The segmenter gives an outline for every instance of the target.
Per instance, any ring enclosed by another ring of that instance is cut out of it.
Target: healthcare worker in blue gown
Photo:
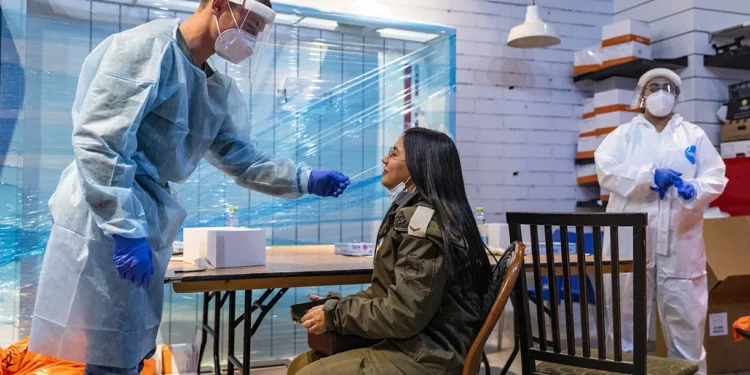
[[[63,173],[57,189],[49,203],[53,224],[42,268],[32,326],[30,350],[68,360],[86,363],[87,374],[138,374],[145,358],[152,356],[162,315],[165,272],[172,252],[171,247],[186,216],[173,184],[188,179],[203,157],[242,187],[278,197],[297,198],[307,194],[337,197],[349,184],[348,178],[336,171],[314,170],[288,159],[273,159],[250,142],[246,132],[249,116],[241,93],[232,78],[212,70],[206,62],[214,52],[235,65],[261,52],[276,17],[269,0],[203,0],[195,14],[180,25],[177,20],[157,20],[109,37],[91,52],[83,64],[73,109],[73,144],[75,160]]]

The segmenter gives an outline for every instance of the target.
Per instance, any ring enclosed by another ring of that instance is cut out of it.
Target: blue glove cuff
[[[298,187],[301,193],[306,194],[310,194],[309,186],[310,180],[310,176],[312,172],[311,168],[306,167],[304,168],[299,168],[298,173],[298,177],[299,183]]]

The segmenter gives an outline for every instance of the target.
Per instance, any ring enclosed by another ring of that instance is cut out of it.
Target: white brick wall
[[[582,101],[590,85],[575,86],[571,80],[573,52],[600,42],[601,26],[612,22],[613,0],[537,0],[545,20],[555,25],[563,40],[562,44],[549,49],[521,50],[507,47],[505,43],[510,28],[523,22],[528,0],[379,0],[392,14],[394,18],[450,25],[457,28],[457,141],[462,160],[469,197],[473,205],[483,205],[491,221],[503,221],[506,210],[574,211],[576,182],[574,159],[579,118],[582,112]],[[297,4],[345,11],[350,8],[350,0],[284,0]]]
[[[614,17],[616,21],[631,18],[649,22],[653,36],[652,41],[654,57],[671,58],[689,56],[689,67],[680,72],[683,84],[678,111],[686,120],[693,122],[702,127],[715,145],[719,146],[720,134],[720,124],[715,115],[716,111],[727,98],[729,84],[750,80],[750,72],[738,70],[703,67],[703,55],[714,55],[708,33],[746,22],[750,16],[750,2],[731,0],[614,0]],[[728,40],[717,40],[712,43],[725,44]]]

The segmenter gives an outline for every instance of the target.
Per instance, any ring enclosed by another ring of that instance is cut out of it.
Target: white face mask
[[[657,92],[650,95],[646,98],[646,109],[653,115],[657,117],[663,117],[669,115],[673,111],[675,104],[676,99],[674,95],[667,92],[663,90]]]
[[[215,43],[216,54],[228,61],[234,64],[238,64],[250,57],[254,53],[257,42],[257,37],[243,30],[241,30],[231,9],[229,10],[237,28],[228,29],[221,33],[217,15],[216,20],[216,25],[220,34]]]
[[[398,195],[406,189],[406,183],[412,178],[410,177],[404,182],[402,182],[397,185],[393,188],[388,190],[387,194],[391,202],[392,203],[393,203]]]

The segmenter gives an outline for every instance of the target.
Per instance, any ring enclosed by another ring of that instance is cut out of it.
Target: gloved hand
[[[664,169],[660,168],[655,170],[654,177],[654,182],[656,186],[650,189],[659,193],[660,199],[664,199],[666,192],[669,187],[673,186],[675,181],[680,179],[681,173],[675,171],[670,169]]]
[[[145,238],[133,239],[114,235],[113,258],[119,277],[131,282],[137,287],[148,289],[154,270],[152,260],[152,249]]]
[[[330,170],[313,170],[309,176],[308,191],[312,194],[324,197],[337,197],[342,194],[345,189],[349,186],[350,182],[348,177],[338,172]]]
[[[695,189],[692,184],[686,183],[681,179],[675,181],[674,185],[677,190],[678,194],[685,200],[690,200],[694,198],[696,194]]]

